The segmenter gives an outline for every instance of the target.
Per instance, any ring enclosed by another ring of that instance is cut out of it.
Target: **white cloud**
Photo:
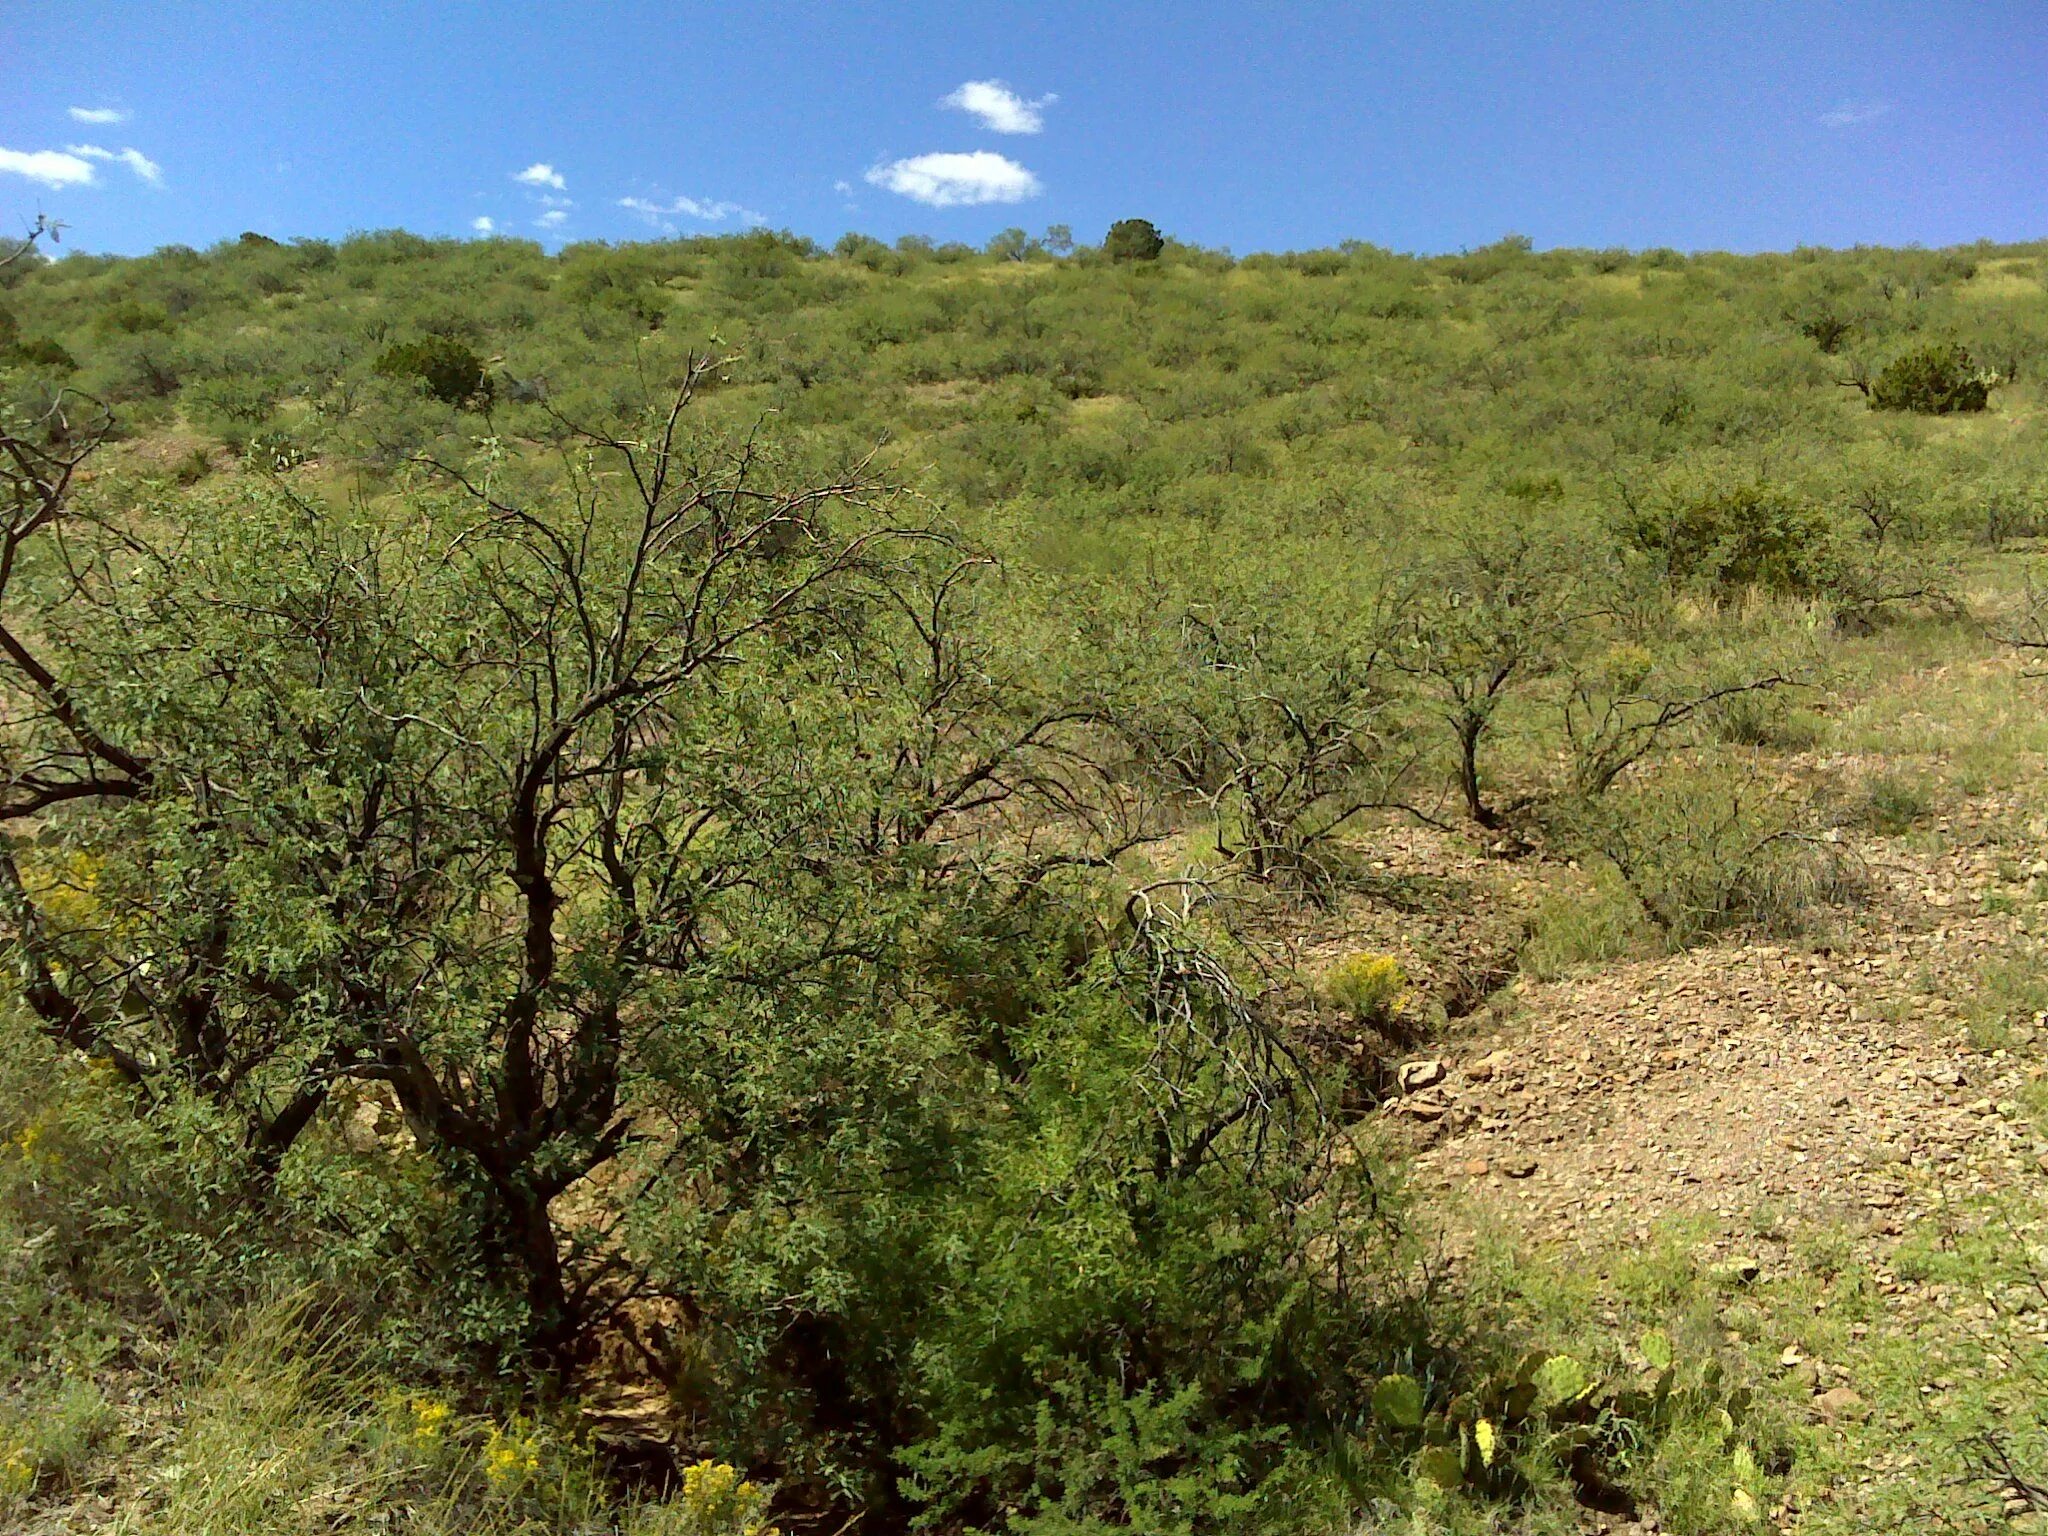
[[[1042,109],[1057,102],[1057,96],[1049,94],[1035,99],[1024,99],[999,80],[968,81],[940,101],[940,106],[970,113],[989,131],[1005,134],[1036,134],[1043,129]]]
[[[992,151],[977,151],[969,153],[930,153],[875,166],[864,177],[870,183],[932,207],[968,206],[995,203],[1016,203],[1039,194],[1043,186],[1030,170]]]
[[[69,116],[76,122],[97,125],[114,125],[127,122],[133,114],[127,110],[107,107],[99,108],[87,108],[74,106],[67,109]]]
[[[1889,103],[1880,101],[1846,101],[1820,116],[1818,120],[1821,125],[1833,129],[1838,129],[1857,126],[1876,120],[1888,114],[1891,109]]]
[[[855,190],[847,180],[841,179],[833,183],[833,191],[842,196],[851,196]]]
[[[87,159],[114,162],[126,165],[136,176],[153,186],[162,184],[162,167],[134,148],[128,147],[116,152],[94,145],[76,144],[66,146],[66,153]]]
[[[72,153],[48,150],[31,152],[18,151],[0,147],[0,174],[20,175],[52,189],[75,185],[91,185],[97,180],[91,161]]]
[[[548,187],[558,191],[566,190],[566,179],[548,162],[537,162],[514,174],[512,179],[524,185],[535,187]]]
[[[551,209],[541,214],[536,222],[539,227],[550,230],[557,229],[567,222],[569,216],[567,212],[561,209]]]
[[[471,229],[480,234],[490,234],[495,232],[497,227],[494,220],[488,216],[479,216],[471,222]]]
[[[698,222],[717,223],[736,217],[749,224],[765,223],[763,216],[736,203],[722,200],[702,200],[680,195],[667,203],[631,196],[618,199],[618,205],[632,212],[648,224],[668,232],[674,232],[678,227],[674,221],[680,216]]]

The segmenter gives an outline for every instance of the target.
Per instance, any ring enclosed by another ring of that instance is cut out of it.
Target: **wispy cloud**
[[[162,167],[137,149],[127,147],[115,152],[96,145],[76,144],[66,146],[66,153],[83,159],[119,163],[125,165],[138,177],[152,186],[160,186],[162,182]]]
[[[722,200],[702,200],[686,196],[678,196],[665,203],[644,198],[628,196],[618,200],[618,204],[649,224],[667,232],[674,232],[678,227],[676,220],[682,218],[704,223],[719,223],[736,217],[747,224],[765,223],[763,216],[734,202]]]
[[[1818,123],[1833,130],[1857,126],[1874,121],[1887,115],[1891,110],[1890,103],[1882,101],[1846,101],[1818,117]]]
[[[0,147],[0,174],[19,175],[51,189],[95,184],[96,177],[92,162],[76,154],[51,150],[25,152]]]
[[[989,150],[966,153],[930,153],[875,166],[864,177],[871,184],[934,208],[1021,202],[1043,191],[1037,176],[1021,165]]]
[[[1004,81],[992,80],[967,81],[939,102],[942,107],[964,111],[972,115],[989,131],[1005,134],[1037,134],[1043,129],[1043,109],[1057,102],[1057,96],[1051,94],[1028,100],[1015,92]]]
[[[566,179],[548,162],[537,162],[513,175],[512,179],[521,184],[532,187],[547,187],[559,191],[566,190]]]
[[[90,108],[73,106],[67,109],[70,117],[80,123],[95,125],[115,125],[125,123],[132,117],[132,113],[125,109],[109,107]]]
[[[557,208],[544,211],[536,221],[538,227],[548,230],[558,229],[567,222],[569,215],[565,210]]]
[[[491,234],[496,232],[497,227],[494,219],[489,216],[479,216],[471,221],[471,229],[480,234]]]

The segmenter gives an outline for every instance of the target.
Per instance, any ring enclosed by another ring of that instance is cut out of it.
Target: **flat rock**
[[[1418,1060],[1401,1064],[1397,1069],[1396,1079],[1403,1093],[1413,1092],[1438,1085],[1443,1082],[1447,1074],[1444,1063],[1439,1060]]]

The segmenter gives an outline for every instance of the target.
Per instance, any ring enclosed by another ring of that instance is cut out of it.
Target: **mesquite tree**
[[[468,1219],[486,1271],[517,1278],[526,1346],[556,1371],[573,1365],[594,1315],[634,1290],[635,1266],[601,1212],[566,1221],[556,1203],[622,1156],[688,1135],[741,1137],[715,1104],[675,1102],[677,1042],[762,1010],[835,968],[882,965],[917,930],[902,894],[981,867],[961,849],[1028,804],[1074,806],[1087,780],[1060,706],[1008,708],[957,632],[958,594],[977,567],[933,529],[898,520],[896,500],[863,470],[798,483],[758,447],[694,437],[685,413],[705,360],[631,433],[562,427],[568,462],[549,476],[489,441],[466,463],[422,466],[429,486],[387,506],[316,507],[274,483],[171,509],[76,497],[79,470],[106,430],[88,406],[10,430],[0,581],[6,756],[0,782],[0,892],[22,997],[52,1036],[114,1066],[151,1105],[172,1096],[201,1105],[244,1144],[259,1188],[347,1081],[387,1093]],[[1020,866],[1014,889],[1087,852],[1085,835]]]
[[[1429,708],[1448,728],[1455,744],[1457,784],[1468,817],[1482,827],[1498,827],[1501,812],[1487,799],[1482,772],[1482,749],[1507,699],[1553,672],[1569,642],[1585,559],[1554,534],[1507,522],[1506,526],[1467,523],[1452,530],[1441,553],[1409,572],[1395,608],[1402,618],[1388,654],[1391,664],[1410,675]]]

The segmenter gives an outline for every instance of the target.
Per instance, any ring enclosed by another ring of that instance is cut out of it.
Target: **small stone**
[[[1814,1409],[1825,1421],[1832,1422],[1847,1419],[1859,1421],[1868,1417],[1868,1408],[1859,1394],[1847,1387],[1836,1387],[1814,1398]]]
[[[1499,1050],[1469,1064],[1465,1070],[1465,1075],[1473,1082],[1488,1082],[1505,1069],[1510,1060],[1510,1052]]]
[[[1403,1092],[1412,1092],[1437,1085],[1443,1081],[1446,1075],[1445,1065],[1439,1060],[1421,1060],[1403,1063],[1397,1070],[1397,1082]]]
[[[1717,1273],[1726,1279],[1745,1284],[1752,1283],[1761,1276],[1761,1264],[1755,1257],[1740,1256],[1732,1258],[1717,1266]]]
[[[1490,1164],[1483,1159],[1473,1159],[1464,1164],[1464,1173],[1473,1178],[1484,1178],[1490,1171]]]
[[[1501,1170],[1507,1177],[1515,1179],[1525,1179],[1534,1175],[1538,1165],[1535,1158],[1524,1155],[1518,1155],[1502,1160]]]

